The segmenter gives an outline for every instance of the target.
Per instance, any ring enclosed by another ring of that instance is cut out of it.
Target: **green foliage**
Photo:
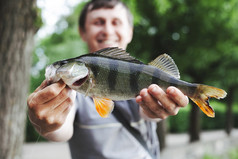
[[[225,159],[223,158],[232,159],[237,159],[238,157],[238,150],[237,152],[238,148],[233,148],[231,149],[227,152],[226,153],[221,155],[217,155],[205,154],[203,158],[204,159]]]
[[[174,133],[183,133],[187,131],[189,126],[188,123],[189,125],[188,119],[189,121],[189,114],[191,106],[187,106],[186,108],[182,108],[176,116],[172,116],[168,118],[168,126],[169,132]]]
[[[27,118],[26,133],[25,140],[28,142],[33,142],[46,141],[46,139],[45,139],[38,134],[35,130],[31,123],[30,124],[29,118]]]
[[[205,154],[203,158],[204,159],[223,159],[221,157],[217,155],[213,155]]]
[[[211,102],[211,104],[213,107],[215,111],[215,118],[210,118],[205,115],[206,114],[201,113],[201,129],[204,130],[213,130],[224,129],[225,125],[226,117],[225,119],[226,110],[225,106],[223,103],[215,102]],[[168,124],[169,132],[174,133],[184,133],[188,131],[189,127],[189,119],[191,106],[188,106],[188,107],[180,109],[179,113],[175,116],[172,116],[168,118]],[[234,121],[237,121],[238,121],[238,108],[237,110],[238,104],[234,105],[233,114]],[[238,128],[238,123],[236,122],[234,124],[235,129],[236,128]]]
[[[41,16],[41,9],[37,7],[33,8],[33,13],[37,14],[35,15],[36,17],[34,22],[34,26],[36,29],[37,31],[41,26],[42,28],[43,22]]]
[[[135,56],[147,62],[153,59],[162,53],[167,53],[172,56],[180,69],[182,78],[191,82],[204,82],[222,87],[226,87],[231,84],[237,83],[237,77],[234,77],[234,72],[238,70],[236,68],[237,62],[238,49],[237,42],[237,37],[236,33],[238,21],[235,17],[238,11],[237,4],[238,2],[233,0],[226,1],[222,0],[216,1],[211,1],[201,0],[197,1],[185,0],[172,0],[146,1],[141,0],[137,5],[137,10],[140,17],[140,22],[135,27],[134,38],[128,49]],[[228,81],[223,81],[228,79]]]
[[[78,31],[78,18],[80,11],[82,7],[82,4],[74,8],[74,10],[73,14],[67,17],[62,17],[60,21],[57,24],[56,29],[54,33],[37,42],[35,50],[33,56],[33,63],[32,70],[31,85],[30,90],[31,92],[35,90],[40,84],[44,79],[44,70],[47,65],[56,61],[68,58],[73,57],[79,56],[85,53],[87,53],[87,48],[85,44],[80,37]]]
[[[236,148],[235,148],[229,151],[228,154],[230,159],[237,159],[238,157],[238,147]]]

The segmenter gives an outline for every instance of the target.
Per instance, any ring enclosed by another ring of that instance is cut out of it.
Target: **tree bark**
[[[200,138],[200,110],[196,104],[192,102],[191,101],[192,107],[190,115],[189,128],[190,142],[194,142],[199,140]]]
[[[235,87],[231,86],[228,91],[229,93],[226,99],[227,103],[226,118],[225,130],[228,135],[230,135],[233,125],[233,121],[232,108],[233,101],[235,89]]]
[[[21,158],[22,151],[22,147],[24,140],[24,132],[26,116],[26,101],[28,93],[28,90],[31,61],[31,55],[33,47],[33,41],[34,34],[36,30],[34,26],[34,22],[36,17],[36,11],[35,0],[1,0],[0,5],[0,61],[1,65],[0,70],[0,159],[17,159]]]

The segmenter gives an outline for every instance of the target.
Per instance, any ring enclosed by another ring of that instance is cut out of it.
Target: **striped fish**
[[[92,97],[96,107],[97,112],[103,117],[107,117],[111,112],[113,110],[114,104],[112,100],[128,100],[136,97],[142,89],[147,87],[152,84],[158,84],[164,91],[170,86],[174,86],[178,88],[194,102],[195,102],[206,115],[213,118],[215,115],[213,108],[209,104],[209,98],[214,97],[218,99],[225,97],[227,93],[224,90],[210,86],[199,84],[194,84],[179,80],[180,76],[178,69],[172,58],[166,54],[161,55],[147,65],[132,57],[122,49],[117,48],[106,48],[90,54],[84,55],[78,57],[56,62],[46,68],[46,72],[45,77],[50,83],[62,80],[71,88],[81,93]]]

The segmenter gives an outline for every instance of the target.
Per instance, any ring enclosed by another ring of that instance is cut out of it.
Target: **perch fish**
[[[106,117],[110,114],[114,107],[114,103],[113,100],[128,100],[136,97],[142,89],[147,87],[152,84],[156,84],[165,90],[170,86],[174,86],[181,90],[186,95],[195,103],[196,103],[205,114],[210,117],[214,117],[215,115],[213,108],[209,104],[209,98],[213,97],[219,99],[225,97],[227,93],[223,90],[215,87],[199,84],[190,83],[180,80],[180,75],[177,67],[173,60],[169,55],[165,54],[159,56],[154,60],[148,64],[145,64],[136,59],[123,50],[116,47],[102,49],[96,52],[84,55],[78,57],[55,62],[47,67],[46,70],[45,76],[49,83],[53,83],[62,80],[71,88],[85,95],[93,98],[97,111],[101,117]]]

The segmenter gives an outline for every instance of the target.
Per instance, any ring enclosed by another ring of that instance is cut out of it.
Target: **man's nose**
[[[106,23],[104,27],[104,32],[109,35],[113,34],[115,32],[115,28],[114,28],[113,24],[109,23]]]

